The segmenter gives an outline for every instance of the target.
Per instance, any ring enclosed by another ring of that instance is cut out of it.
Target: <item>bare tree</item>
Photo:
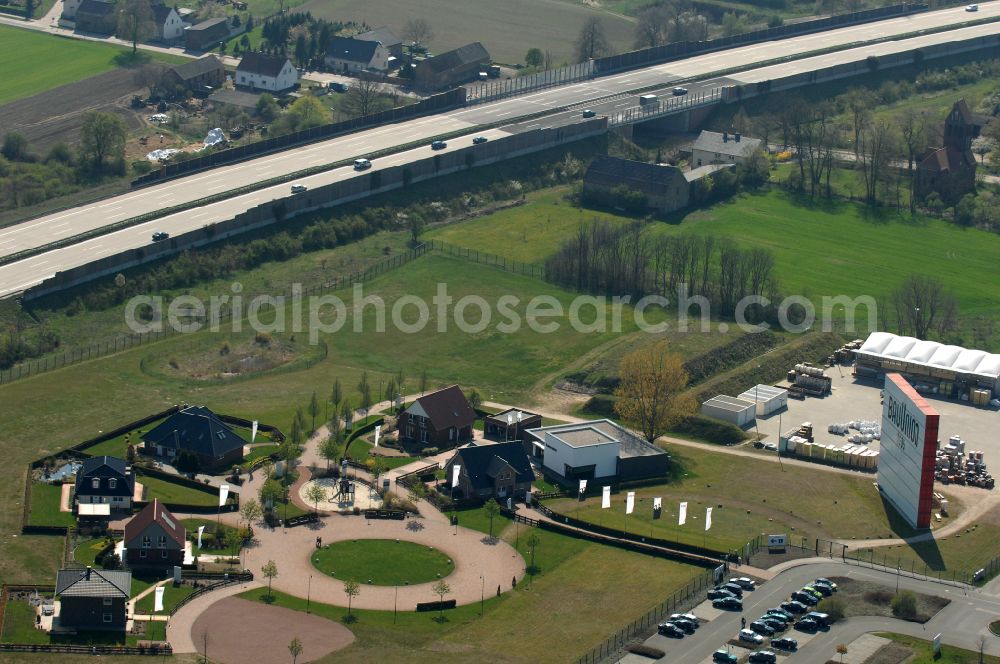
[[[418,45],[424,45],[431,40],[434,36],[432,29],[428,21],[423,18],[412,18],[407,21],[404,26],[402,32],[402,37],[406,40]]]
[[[916,338],[927,339],[930,332],[942,334],[955,329],[958,304],[956,296],[939,281],[926,275],[914,274],[906,278],[899,288],[890,295],[890,301],[896,312],[897,325],[901,333],[912,333]]]
[[[355,117],[361,117],[369,115],[381,109],[385,104],[385,99],[382,93],[383,85],[373,75],[363,72],[349,90],[344,101],[344,109]]]
[[[863,88],[853,88],[844,95],[845,106],[852,122],[854,152],[856,159],[859,155],[861,135],[862,130],[871,123],[871,110],[875,103],[875,96],[871,91]]]
[[[547,71],[553,68],[554,61],[554,57],[550,50],[546,49],[544,52],[543,63],[543,70]]]
[[[609,54],[611,49],[605,34],[603,24],[598,17],[592,16],[584,22],[575,45],[575,57],[577,62],[583,62]]]
[[[926,144],[926,117],[922,114],[912,110],[908,110],[899,117],[899,128],[903,146],[906,152],[908,180],[910,184],[910,212],[914,212],[916,207],[915,184],[915,163],[918,156]]]
[[[638,15],[634,33],[634,46],[639,49],[657,46],[667,42],[668,33],[671,17],[666,7],[654,5],[645,9]]]
[[[861,171],[865,187],[865,199],[867,204],[872,205],[876,204],[879,183],[885,179],[890,157],[893,152],[893,145],[895,138],[890,124],[884,120],[880,120],[866,127],[859,134],[858,155],[858,165]]]
[[[118,14],[117,28],[116,33],[119,38],[132,42],[132,56],[135,57],[137,50],[137,43],[155,34],[155,28],[150,0],[125,0],[117,6]]]
[[[672,42],[683,41],[699,41],[708,39],[708,21],[706,17],[691,11],[686,11],[674,14],[671,18],[668,29],[668,41]]]

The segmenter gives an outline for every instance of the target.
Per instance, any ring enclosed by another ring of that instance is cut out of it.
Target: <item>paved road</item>
[[[977,651],[980,635],[988,636],[986,653],[1000,655],[1000,639],[989,634],[988,623],[1000,616],[1000,598],[983,590],[960,588],[903,576],[898,579],[900,588],[947,598],[951,600],[950,604],[924,625],[889,618],[852,618],[835,625],[827,632],[819,632],[813,637],[789,629],[789,635],[799,640],[801,647],[798,652],[782,660],[790,664],[826,661],[835,658],[835,648],[838,643],[848,643],[862,634],[871,631],[893,631],[929,640],[941,632],[943,643]],[[896,574],[830,561],[822,558],[785,563],[772,570],[777,574],[754,591],[744,594],[744,616],[748,622],[759,617],[766,609],[774,607],[807,582],[818,577],[846,576],[854,579],[881,583],[894,589],[897,581]],[[668,661],[672,664],[701,664],[709,659],[713,651],[725,645],[739,631],[741,614],[737,612],[719,612],[709,609],[703,611],[704,617],[715,616],[692,635],[680,640],[654,635],[645,642],[668,653],[661,661]]]
[[[592,108],[605,115],[636,106],[635,98],[626,91],[660,85],[666,90],[677,80],[785,56],[794,56],[826,47],[875,39],[963,21],[970,17],[960,7],[723,51],[555,88],[352,134],[131,192],[70,211],[56,213],[0,231],[0,255],[7,255],[170,206],[184,203],[291,172],[431,138],[446,132],[468,130],[468,136],[450,141],[450,150],[467,144],[479,125],[509,121],[513,124],[486,134],[495,137],[540,126],[555,126],[579,120],[581,108],[601,98]],[[0,296],[19,291],[62,270],[148,243],[153,230],[179,233],[225,219],[260,202],[287,195],[288,185],[283,184],[161,219],[21,261],[0,268]],[[717,88],[734,79],[742,81],[763,80],[816,67],[860,59],[874,52],[903,51],[925,43],[940,42],[974,35],[995,33],[995,26],[987,25],[849,50],[736,74],[731,79],[717,78],[688,86],[692,95]],[[429,148],[423,147],[377,160],[375,167],[400,164],[429,155]],[[303,181],[314,186],[354,176],[353,170],[348,168],[325,172]],[[976,18],[1000,16],[1000,2],[984,3]],[[517,125],[517,117],[553,110],[545,119]],[[571,111],[556,112],[563,107],[574,107]]]

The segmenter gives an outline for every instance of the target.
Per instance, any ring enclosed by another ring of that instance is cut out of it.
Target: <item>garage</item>
[[[718,395],[701,404],[701,414],[707,417],[727,422],[742,428],[752,423],[755,419],[756,402],[725,395]]]
[[[787,407],[788,390],[764,384],[759,384],[739,395],[739,399],[756,403],[756,416],[761,417],[765,417],[782,409]]]

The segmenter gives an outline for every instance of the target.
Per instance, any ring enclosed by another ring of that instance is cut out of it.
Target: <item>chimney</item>
[[[723,139],[724,143],[728,142],[729,137],[727,132],[724,131],[723,134]]]
[[[87,566],[85,572],[85,574],[84,579],[88,581],[90,580],[91,574],[92,569],[91,566]]]
[[[735,132],[737,133],[734,133],[734,138],[737,143],[739,143],[741,138],[741,134],[739,132]]]

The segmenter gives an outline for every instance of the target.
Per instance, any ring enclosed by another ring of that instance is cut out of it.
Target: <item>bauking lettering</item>
[[[890,393],[888,396],[888,416],[890,420],[906,437],[914,446],[919,446],[919,432],[920,426],[918,420],[911,415],[904,404],[896,401]]]

